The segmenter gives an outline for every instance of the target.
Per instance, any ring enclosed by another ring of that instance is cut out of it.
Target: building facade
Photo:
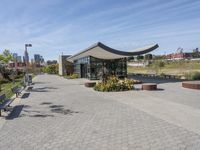
[[[165,58],[169,60],[175,60],[188,59],[192,59],[193,57],[193,53],[185,53],[181,52],[183,53],[174,53],[166,55]]]
[[[138,49],[137,49],[133,52],[126,52],[117,50],[109,47],[99,42],[82,51],[72,56],[66,58],[66,62],[71,62],[73,65],[73,73],[78,74],[80,78],[97,79],[98,79],[103,75],[101,74],[106,74],[115,75],[119,77],[126,77],[127,75],[127,58],[137,55],[141,55],[152,51],[157,48],[158,48],[158,44],[153,45]],[[59,62],[59,67],[62,66],[64,61],[60,59]],[[65,67],[66,68],[67,64]]]
[[[40,67],[44,65],[44,60],[43,56],[42,56],[39,54],[34,54],[34,58],[32,62],[32,64],[33,62],[36,67]]]
[[[8,66],[9,69],[15,69],[17,71],[24,71],[24,69],[26,65],[24,62],[10,62]]]
[[[74,61],[74,72],[75,74],[79,74],[79,77],[84,78],[95,79],[99,79],[100,77],[103,73],[107,73],[113,75],[115,75],[119,77],[125,77],[127,74],[127,62],[126,58],[112,59],[106,60],[108,59],[101,59],[90,56],[87,56]]]
[[[73,63],[72,63],[68,61],[67,62],[67,58],[68,58],[72,55],[60,55],[59,58],[59,75],[69,75],[73,73]]]
[[[51,65],[59,63],[56,61],[58,60],[47,60],[46,63],[47,65]]]

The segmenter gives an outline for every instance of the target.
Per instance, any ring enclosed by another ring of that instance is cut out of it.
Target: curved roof
[[[114,49],[107,46],[99,42],[82,51],[66,59],[69,61],[73,61],[83,57],[90,56],[91,56],[102,59],[116,59],[120,58],[129,57],[131,56],[144,54],[152,51],[159,47],[158,44],[150,45],[142,48],[136,49],[132,52],[127,52]]]

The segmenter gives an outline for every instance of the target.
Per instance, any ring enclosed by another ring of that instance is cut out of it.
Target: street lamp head
[[[25,44],[26,47],[32,47],[32,44]]]

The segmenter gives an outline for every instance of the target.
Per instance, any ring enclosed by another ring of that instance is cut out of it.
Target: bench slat
[[[1,104],[0,105],[0,109],[4,109],[5,108],[9,105],[11,104],[11,100],[7,100],[5,101]]]
[[[3,95],[0,95],[0,115],[1,117],[1,112],[2,110],[6,111],[7,107],[11,106],[9,105],[15,100],[13,99],[6,99],[6,98],[5,94],[1,94]]]
[[[5,94],[1,94],[3,95],[0,95],[0,102],[5,100],[6,99],[6,95]]]
[[[20,95],[23,90],[23,89],[16,86],[12,88],[11,91],[16,94],[16,96],[17,98],[19,94]]]

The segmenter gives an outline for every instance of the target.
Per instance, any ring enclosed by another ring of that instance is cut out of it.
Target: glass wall
[[[101,74],[104,72],[108,72],[108,74],[113,75],[115,75],[119,77],[126,77],[127,75],[127,63],[126,58],[118,59],[114,59],[108,60],[100,59],[92,57],[91,57],[90,61],[91,71],[91,79],[99,79]]]
[[[90,64],[89,66],[90,62],[90,57],[88,56],[89,57],[84,57],[74,61],[74,72],[75,74],[79,74],[79,77],[82,78],[90,78],[89,73],[90,75],[90,66],[89,68]]]
[[[101,75],[103,72],[107,72],[108,74],[115,75],[119,77],[126,77],[127,75],[127,63],[126,58],[118,59],[107,60],[95,58],[90,56],[86,57],[84,57],[79,59],[75,61],[74,62],[74,73],[80,74],[79,75],[79,77],[93,79],[99,79]]]

